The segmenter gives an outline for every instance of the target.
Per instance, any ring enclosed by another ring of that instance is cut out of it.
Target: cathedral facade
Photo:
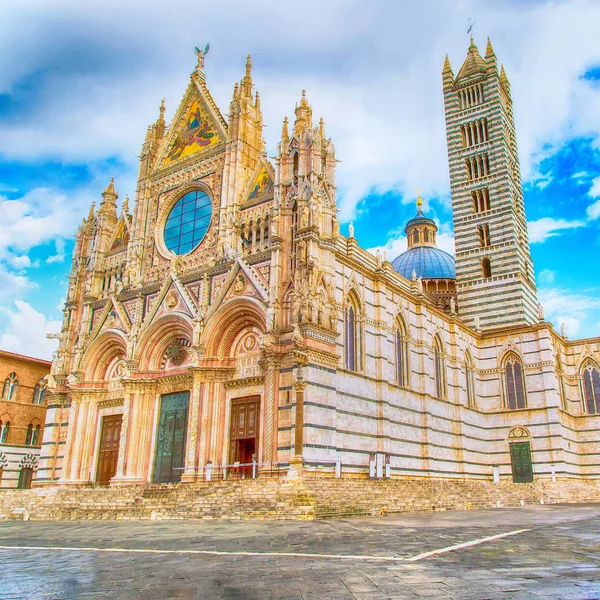
[[[361,248],[353,233],[341,236],[336,207],[335,150],[321,119],[316,125],[304,91],[290,123],[285,118],[274,163],[266,156],[259,94],[253,90],[250,59],[224,118],[208,91],[201,50],[185,95],[168,127],[162,105],[157,121],[149,127],[141,153],[138,184],[131,214],[127,197],[117,209],[118,194],[112,180],[78,230],[59,346],[49,380],[47,421],[36,485],[77,485],[191,481],[206,477],[208,468],[254,464],[259,473],[274,466],[293,477],[308,469],[330,474],[337,460],[346,474],[367,475],[373,459],[393,477],[533,480],[600,476],[600,338],[571,341],[545,321],[537,301],[533,266],[530,255],[509,82],[489,42],[484,57],[472,42],[463,65],[455,77],[447,58],[442,73],[457,258],[436,248],[437,226],[419,207],[406,227],[409,249],[392,262]]]

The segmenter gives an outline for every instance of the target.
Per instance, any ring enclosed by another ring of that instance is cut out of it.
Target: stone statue
[[[561,336],[565,339],[567,339],[567,335],[566,328],[564,323],[565,322],[561,323]]]
[[[538,313],[538,320],[541,321],[539,322],[544,321],[545,317],[544,316],[544,310],[542,305],[540,304],[542,303],[538,303],[537,311]]]
[[[450,299],[450,310],[451,314],[455,314],[456,312],[456,302],[453,296]]]
[[[266,311],[266,323],[267,331],[271,331],[274,329],[275,319],[275,307],[273,306],[269,306]]]
[[[210,49],[210,45],[208,42],[203,50],[199,49],[196,45],[195,52],[197,56],[197,65],[196,70],[199,71],[203,70],[204,66],[204,58],[208,53]]]
[[[304,338],[302,334],[300,328],[300,324],[296,323],[295,322],[293,330],[292,337],[293,342],[297,345],[303,345],[304,343]]]
[[[377,269],[381,269],[383,261],[382,260],[382,255],[380,250],[378,249],[376,253],[377,267]]]
[[[350,222],[348,227],[349,235],[350,238],[354,238],[354,227],[353,222]]]

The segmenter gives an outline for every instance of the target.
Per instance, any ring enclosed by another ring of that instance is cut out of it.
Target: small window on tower
[[[485,257],[482,261],[482,274],[484,278],[490,278],[492,275],[491,267],[491,263],[489,258]]]

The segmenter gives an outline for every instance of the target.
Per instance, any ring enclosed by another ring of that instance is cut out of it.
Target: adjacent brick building
[[[0,475],[0,488],[30,487],[34,475],[38,465],[46,413],[45,391],[46,387],[46,377],[49,373],[51,362],[0,350]]]

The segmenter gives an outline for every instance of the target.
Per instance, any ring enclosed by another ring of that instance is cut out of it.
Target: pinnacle
[[[488,36],[487,40],[486,53],[485,57],[488,58],[495,57],[495,55],[491,42],[490,38]]]
[[[441,72],[446,73],[448,72],[452,74],[452,70],[448,55],[449,54],[446,54],[444,64],[443,71]]]

